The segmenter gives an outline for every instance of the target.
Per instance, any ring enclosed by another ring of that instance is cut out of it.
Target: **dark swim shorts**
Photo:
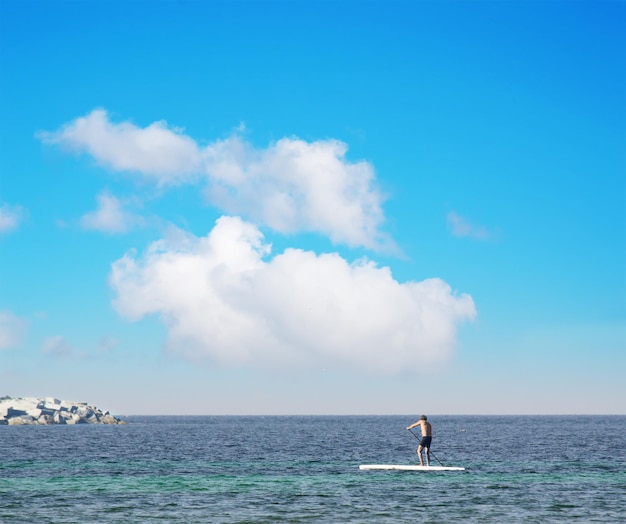
[[[425,436],[421,438],[420,445],[425,448],[430,448],[432,437],[430,436]]]

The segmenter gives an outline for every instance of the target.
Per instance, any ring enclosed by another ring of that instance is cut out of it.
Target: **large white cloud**
[[[112,123],[104,110],[95,110],[86,116],[74,120],[55,132],[44,132],[37,134],[44,142],[57,144],[75,151],[88,153],[100,163],[116,170],[139,174],[162,187],[182,183],[201,183],[209,203],[229,214],[236,214],[283,233],[317,232],[329,237],[333,242],[376,249],[395,250],[392,240],[380,230],[385,217],[382,210],[383,196],[377,187],[374,169],[369,162],[351,162],[346,159],[347,144],[336,140],[308,142],[295,138],[284,138],[266,148],[256,148],[237,135],[202,147],[179,130],[170,128],[161,120],[142,129],[129,122]]]
[[[390,271],[363,260],[351,264],[336,254],[317,254],[291,248],[269,259],[270,250],[256,226],[234,217],[222,217],[206,237],[198,238],[177,230],[166,238],[152,244],[143,255],[127,254],[112,265],[110,283],[116,295],[114,305],[119,314],[133,321],[150,314],[158,315],[167,327],[169,335],[168,348],[193,359],[211,358],[228,365],[263,364],[269,366],[288,363],[324,366],[341,365],[391,373],[422,367],[448,358],[454,346],[458,323],[476,316],[474,304],[469,295],[455,295],[447,284],[439,279],[400,283],[394,279]]]

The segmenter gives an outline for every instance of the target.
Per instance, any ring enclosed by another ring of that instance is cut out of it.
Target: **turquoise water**
[[[434,431],[432,463],[467,467],[466,472],[362,472],[359,463],[416,463],[416,439],[403,428],[414,420],[410,417],[355,416],[351,417],[130,417],[128,426],[0,426],[0,523],[165,522],[399,522],[626,522],[626,417],[477,417],[431,416]]]

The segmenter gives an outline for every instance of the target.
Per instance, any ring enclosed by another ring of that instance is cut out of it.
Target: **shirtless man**
[[[430,466],[430,449],[432,438],[432,426],[427,420],[426,415],[421,415],[420,420],[409,426],[405,429],[410,430],[416,426],[420,426],[422,438],[417,449],[417,453],[419,457],[420,465],[423,466],[422,450],[425,449],[426,461],[427,466]]]

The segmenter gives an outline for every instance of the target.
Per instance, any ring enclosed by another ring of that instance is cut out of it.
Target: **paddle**
[[[429,447],[429,453],[438,461],[441,466],[445,467],[444,465],[436,456]],[[421,439],[410,429],[409,428],[410,433],[418,440],[421,442]]]

